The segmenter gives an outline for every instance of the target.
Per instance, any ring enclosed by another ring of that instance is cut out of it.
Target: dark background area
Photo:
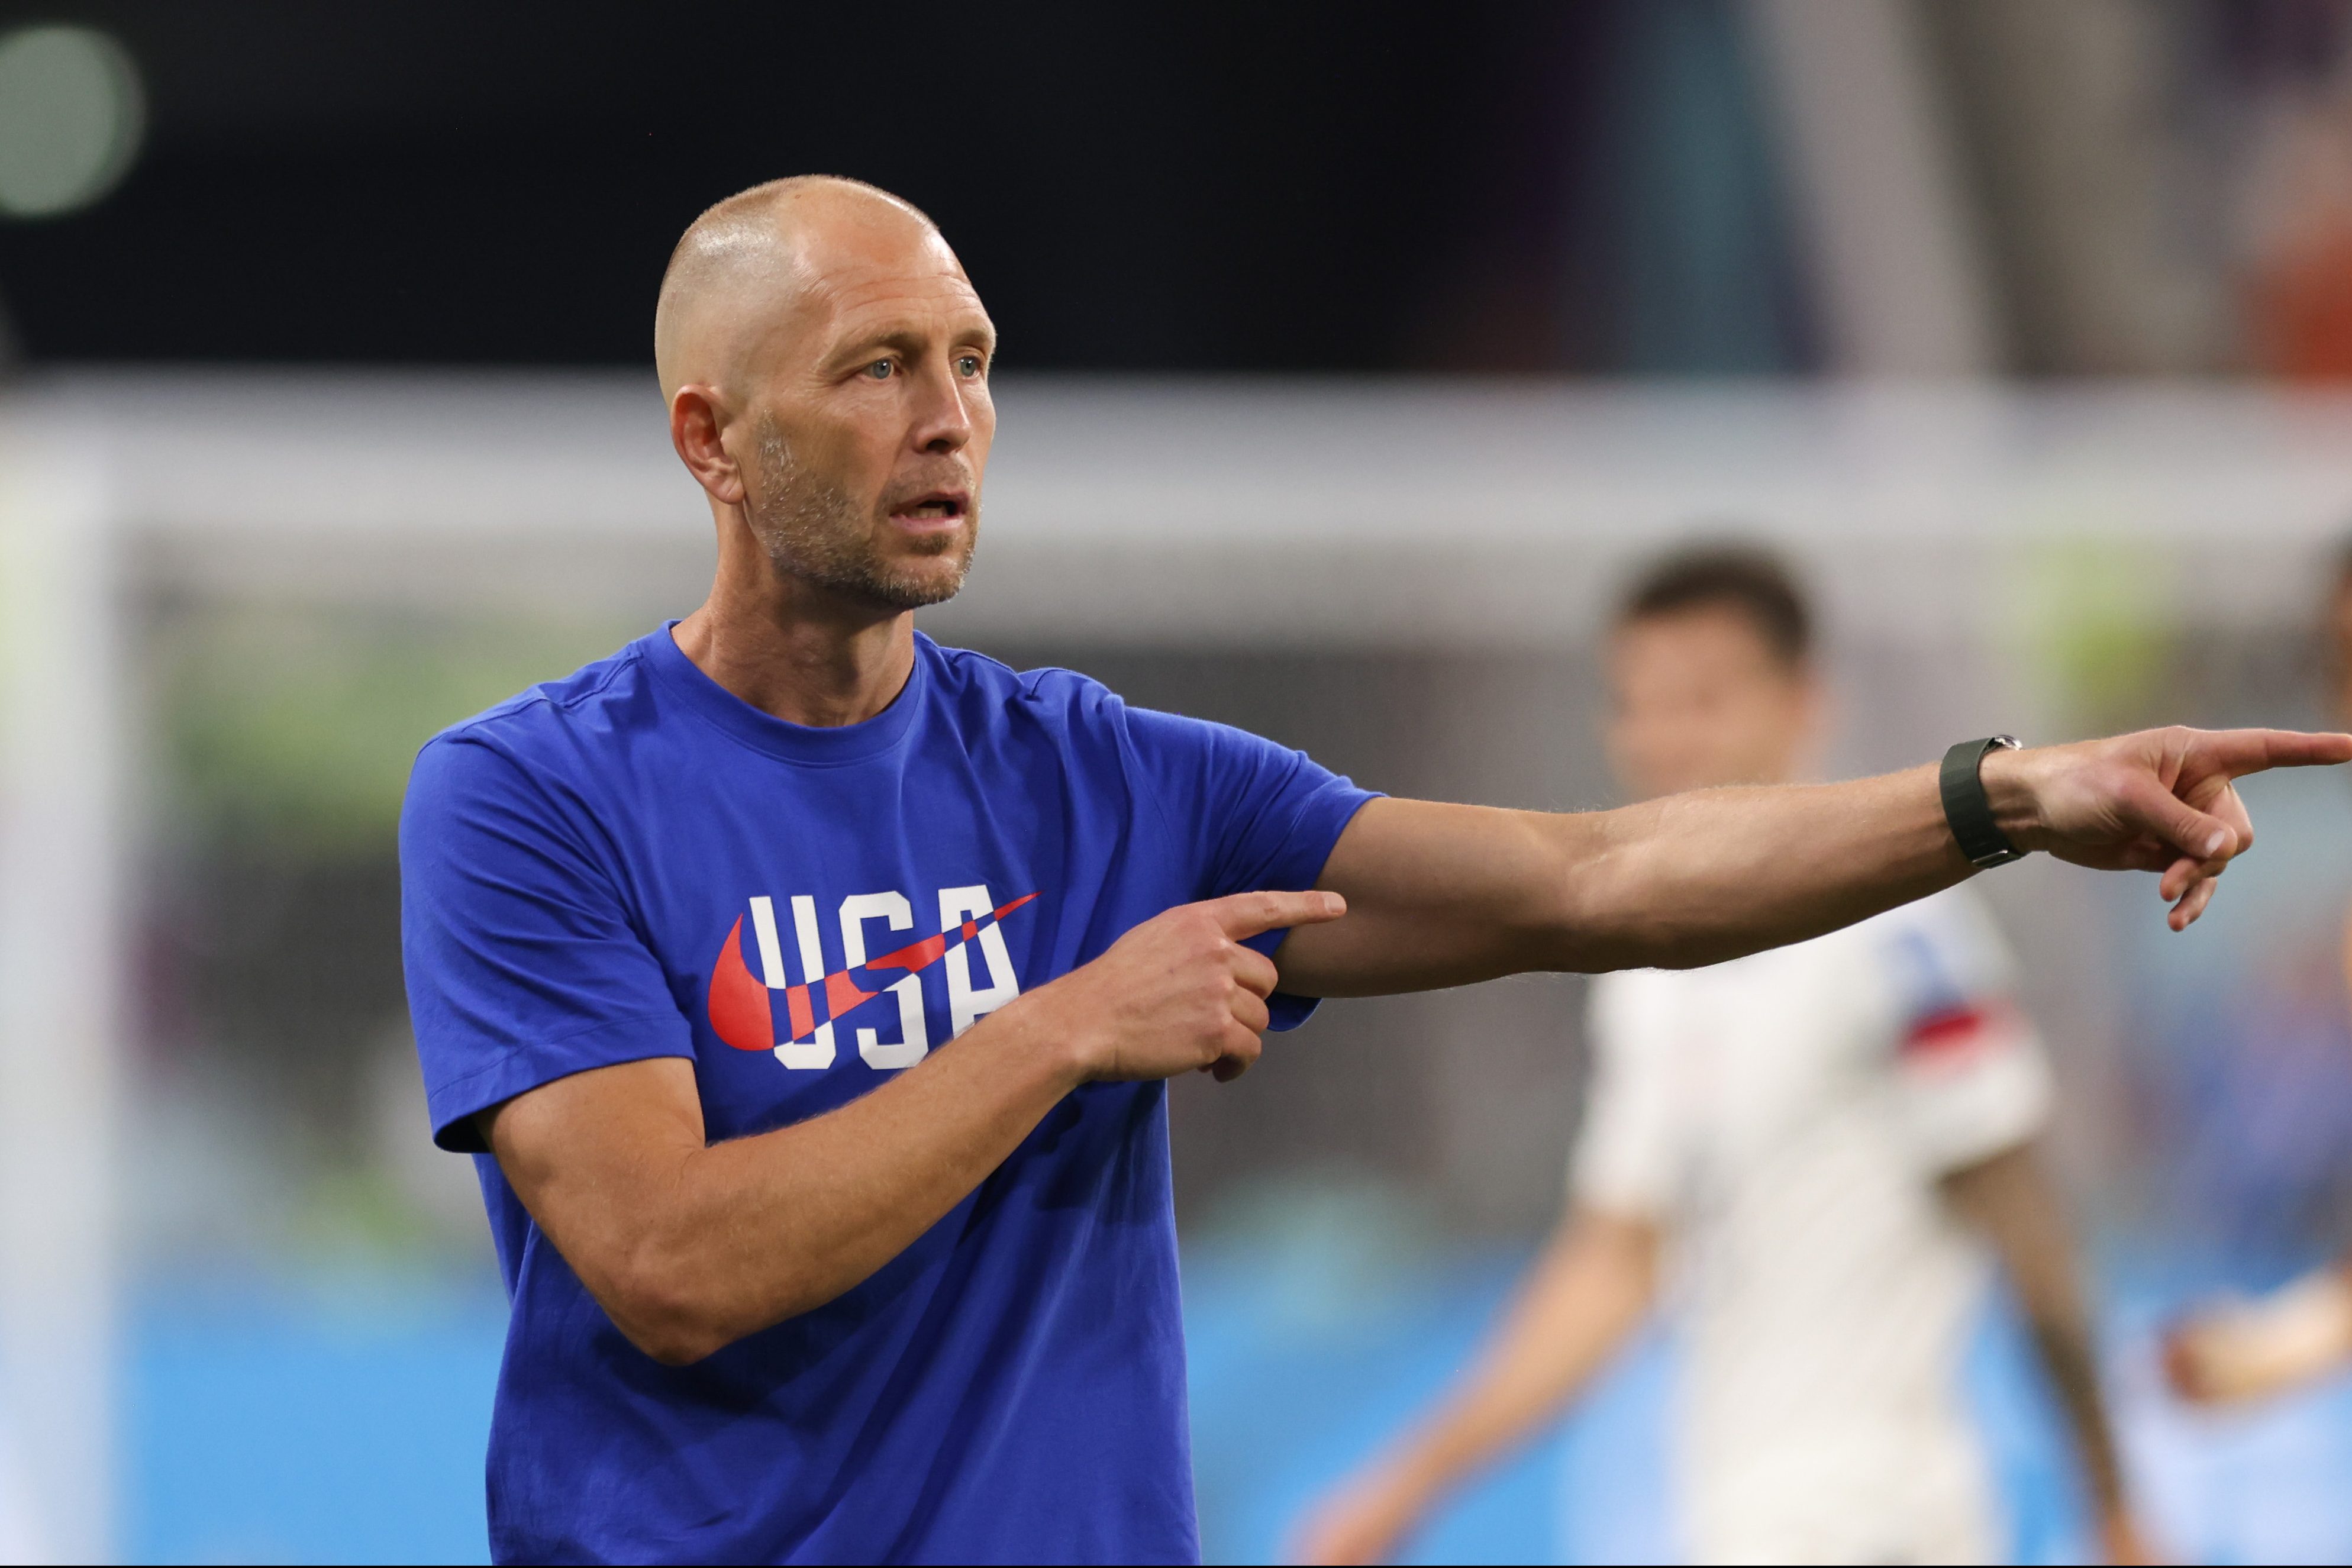
[[[124,43],[146,78],[148,146],[118,191],[65,221],[0,226],[0,289],[30,359],[565,364],[643,363],[656,285],[674,237],[703,205],[784,173],[845,173],[899,192],[940,220],[1000,321],[1014,367],[1122,371],[1605,370],[1640,367],[1695,289],[1795,290],[1782,254],[1759,282],[1739,248],[1678,279],[1657,191],[1628,175],[1652,111],[1630,87],[1663,68],[1714,109],[1681,136],[1717,141],[1760,189],[1769,184],[1730,8],[1713,0],[1581,0],[1577,4],[1139,6],[526,6],[241,0],[197,5],[154,1],[0,10],[0,19],[100,25]],[[1767,368],[1803,357],[1793,302],[1764,331]],[[1777,253],[1772,216],[1752,225]]]
[[[1846,55],[1784,0],[1466,0],[1444,7],[1314,0],[1277,6],[589,5],[59,0],[0,6],[0,25],[79,23],[111,35],[144,85],[148,132],[121,184],[78,211],[0,225],[0,302],[31,362],[641,365],[655,287],[675,236],[711,201],[781,174],[845,173],[899,192],[938,217],[1000,321],[1013,370],[1266,373],[2276,374],[2305,381],[2352,378],[2352,163],[2326,151],[2352,132],[2352,10],[2338,0],[1950,1],[1912,7],[1891,56]],[[1980,320],[1923,358],[1855,326],[1874,296]],[[1951,232],[1921,255],[1874,240],[1915,217],[1898,198],[1949,178]],[[1887,73],[1913,79],[1892,121],[1839,84]],[[1912,162],[1886,131],[1915,109],[1929,151]],[[1874,195],[1850,176],[1874,162],[1895,176]],[[1791,105],[1836,100],[1813,121]]]

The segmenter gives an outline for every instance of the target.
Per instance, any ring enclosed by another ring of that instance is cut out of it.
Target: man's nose
[[[922,388],[912,434],[914,443],[919,450],[933,454],[951,453],[961,449],[972,438],[973,423],[965,395],[965,385],[956,377],[950,365],[920,378]]]

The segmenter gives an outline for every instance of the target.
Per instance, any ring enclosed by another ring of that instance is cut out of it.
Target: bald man
[[[800,178],[759,187],[713,207],[683,237],[660,292],[655,344],[674,445],[716,521],[718,571],[705,604],[608,658],[446,731],[419,754],[402,822],[405,969],[436,1141],[475,1153],[513,1309],[488,1458],[491,1547],[499,1561],[1185,1561],[1196,1556],[1162,1080],[1196,1068],[1231,1079],[1320,997],[1455,985],[1519,971],[1698,965],[1820,934],[1950,885],[2017,851],[2156,871],[2176,930],[2194,920],[2252,831],[2231,780],[2265,766],[2352,760],[2352,736],[2169,731],[2032,751],[1967,742],[1937,766],[1840,785],[1703,791],[1604,814],[1548,815],[1377,798],[1294,752],[1228,728],[1139,710],[1069,671],[1016,672],[917,634],[911,612],[956,593],[972,556],[995,418],[989,388],[995,330],[945,239],[905,202],[849,181]]]

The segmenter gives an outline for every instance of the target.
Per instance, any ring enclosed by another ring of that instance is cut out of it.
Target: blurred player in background
[[[1694,972],[1634,971],[1599,977],[1590,995],[1594,1086],[1570,1180],[1570,1210],[1469,1375],[1436,1411],[1319,1508],[1299,1543],[1309,1561],[1369,1562],[1390,1556],[1451,1489],[1552,1420],[1633,1333],[1659,1296],[1663,1259],[1676,1263],[1688,1356],[1681,1430],[1684,1545],[1711,1562],[1946,1563],[2002,1561],[2008,1554],[1981,1446],[1959,1404],[1959,1363],[1981,1280],[1980,1236],[2006,1268],[2072,1427],[2111,1555],[2141,1559],[2101,1396],[2082,1286],[2058,1198],[2032,1150],[2050,1103],[2051,1078],[2032,1027],[2014,1001],[2010,957],[1974,894],[1957,889],[1811,942]],[[1800,776],[1820,725],[1804,600],[1775,561],[1744,550],[1706,550],[1664,562],[1628,595],[1608,648],[1612,765],[1637,796]]]
[[[2189,1317],[2167,1337],[2166,1370],[2177,1392],[2196,1402],[2230,1405],[2292,1390],[2352,1365],[2352,1257],[2312,1272],[2261,1300],[2226,1304]],[[2338,717],[2352,716],[2352,544],[2342,552],[2326,608],[2324,633],[2333,710]],[[2352,914],[2348,914],[2341,948],[2347,988],[2352,990]]]

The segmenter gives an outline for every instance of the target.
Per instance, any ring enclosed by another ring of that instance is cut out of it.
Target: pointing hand
[[[2176,931],[2194,921],[2210,900],[2222,870],[2254,842],[2252,824],[2234,786],[2235,779],[2276,767],[2352,763],[2352,735],[2268,730],[2204,731],[2175,727],[2077,743],[1989,753],[1981,763],[1981,777],[2001,828],[2020,848],[2044,850],[2075,864],[2104,869],[2137,869],[2160,872],[2159,893],[2172,906],[2168,921]]]
[[[1335,893],[1261,891],[1176,907],[1129,931],[1104,955],[1013,1003],[1031,1015],[1051,1012],[1050,1037],[1067,1042],[1081,1077],[1091,1081],[1160,1079],[1194,1069],[1213,1072],[1221,1082],[1237,1077],[1257,1059],[1270,1018],[1265,1002],[1278,981],[1274,963],[1242,942],[1265,931],[1337,920],[1346,911],[1345,900]]]

